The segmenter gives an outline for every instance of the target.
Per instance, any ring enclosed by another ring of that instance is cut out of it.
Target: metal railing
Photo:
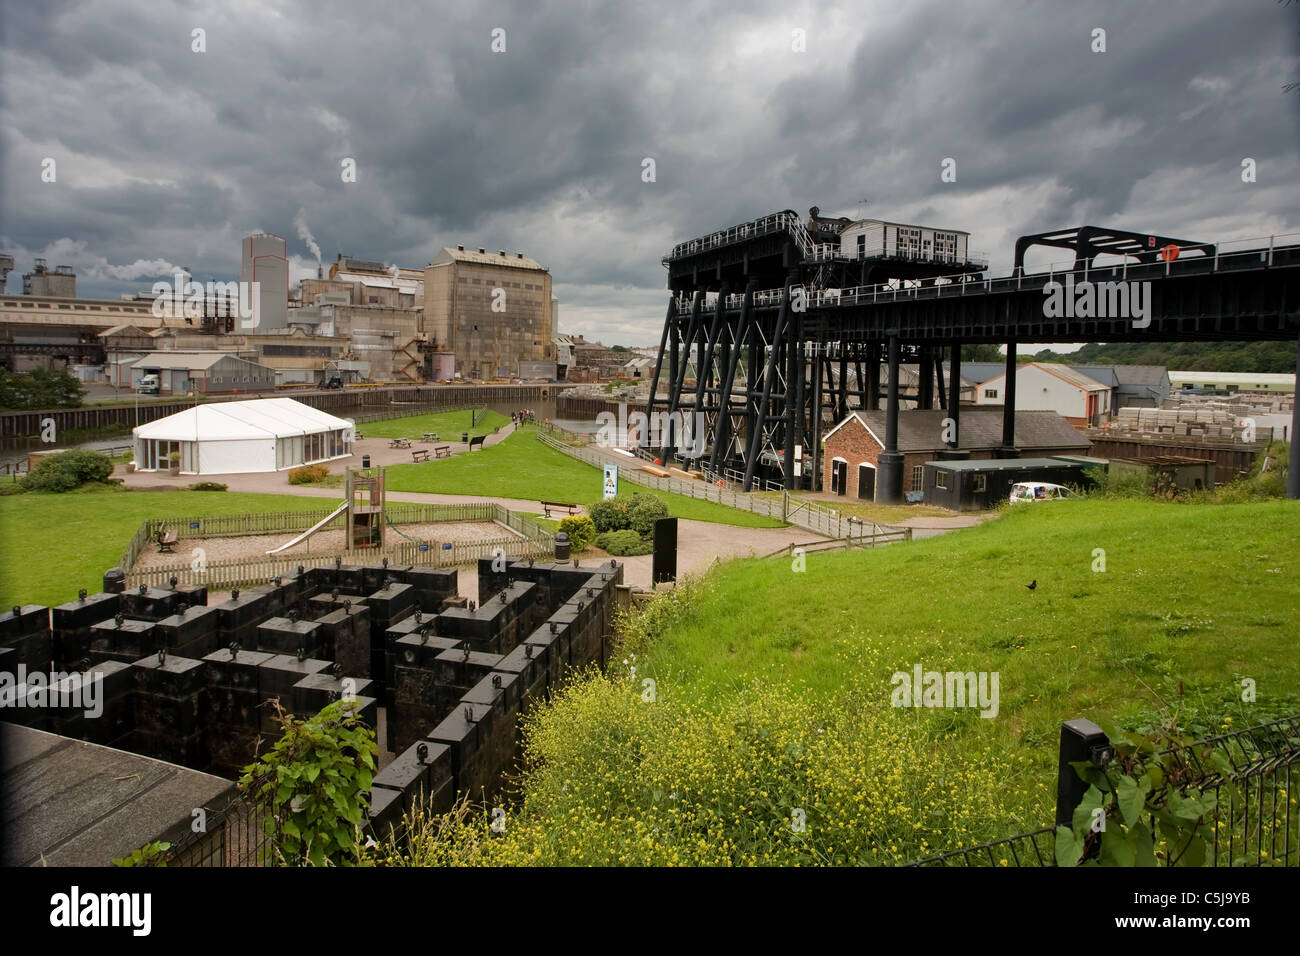
[[[929,278],[923,286],[919,280],[892,281],[863,286],[834,289],[805,289],[808,307],[829,307],[858,305],[870,302],[929,299],[971,294],[1042,289],[1048,282],[1064,282],[1068,275],[1078,281],[1113,281],[1146,280],[1180,274],[1218,273],[1258,267],[1267,268],[1274,264],[1275,252],[1281,247],[1294,254],[1300,244],[1300,232],[1232,241],[1215,245],[1216,253],[1212,256],[1190,256],[1183,260],[1154,263],[1131,263],[1126,259],[1120,263],[1076,268],[1074,260],[1049,263],[1032,271],[1003,277],[979,279],[966,272]],[[786,292],[782,287],[753,292],[753,304],[757,309],[780,306]],[[729,294],[724,304],[724,310],[733,311],[741,308],[744,293]],[[674,298],[679,312],[693,307],[693,298],[687,294],[680,294]],[[717,293],[704,295],[702,310],[716,309]],[[1244,249],[1224,251],[1224,245],[1242,245],[1257,243]]]
[[[182,839],[172,845],[166,854],[167,865],[175,867],[259,867],[272,865],[273,850],[267,824],[268,811],[262,806],[252,803],[239,794],[232,794],[227,804],[214,810],[208,808],[202,831],[190,829]]]
[[[1300,714],[1164,751],[1162,756],[1173,756],[1197,778],[1201,790],[1214,792],[1219,813],[1210,823],[1214,841],[1205,861],[1207,866],[1300,866],[1300,812],[1293,809],[1295,789],[1300,783]],[[1033,831],[928,857],[914,862],[909,866],[1055,866],[1055,827],[1045,827]],[[1214,773],[1202,764],[1198,749],[1208,746],[1226,756],[1232,772],[1226,776]],[[1175,862],[1166,855],[1165,866]]]

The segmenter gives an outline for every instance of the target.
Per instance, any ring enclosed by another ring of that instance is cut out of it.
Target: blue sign
[[[420,543],[418,546],[418,551],[422,552],[426,552],[430,549],[427,543]]]
[[[451,542],[444,542],[441,546],[443,550],[451,550],[453,546]]]
[[[200,527],[200,523],[197,521],[191,521],[189,524],[189,528],[192,530],[198,530]]]
[[[604,499],[616,498],[618,491],[618,480],[617,465],[606,464],[604,467]]]

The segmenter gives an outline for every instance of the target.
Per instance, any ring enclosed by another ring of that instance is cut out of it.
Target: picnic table
[[[436,442],[440,440],[437,433],[430,432],[425,434],[424,432],[421,440],[425,442]]]
[[[411,446],[411,440],[407,438],[395,438],[390,441],[389,446],[391,448],[409,449]]]

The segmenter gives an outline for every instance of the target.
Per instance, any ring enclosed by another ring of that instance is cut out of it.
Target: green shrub
[[[598,535],[595,540],[596,545],[611,555],[620,556],[640,555],[649,553],[653,551],[653,542],[642,538],[637,532],[628,529],[608,532]]]
[[[189,490],[196,491],[227,491],[227,485],[222,483],[206,481],[189,484]]]
[[[377,748],[374,731],[361,721],[354,708],[356,698],[343,697],[304,722],[290,715],[278,715],[284,734],[271,750],[247,768],[239,786],[250,799],[268,804],[266,826],[277,858],[271,862],[287,865],[354,865],[359,861],[366,807],[365,791],[369,791],[376,767]]]
[[[1094,467],[1084,469],[1084,475],[1092,481],[1093,487],[1088,491],[1088,496],[1109,499],[1136,498],[1151,498],[1155,490],[1153,477],[1148,470],[1113,470],[1107,471]]]
[[[568,516],[560,521],[559,530],[568,534],[572,552],[579,552],[587,549],[596,537],[596,527],[591,518],[585,515]]]
[[[655,521],[668,516],[668,510],[665,504],[659,499],[650,495],[634,494],[629,509],[629,527],[642,537],[648,537],[653,534]]]
[[[24,491],[67,492],[89,482],[104,482],[113,471],[113,462],[108,456],[92,451],[73,450],[42,458],[31,472],[21,479],[20,483]]]
[[[620,496],[595,502],[587,506],[587,511],[595,526],[597,532],[602,533],[623,530],[629,528],[629,499]]]
[[[324,465],[317,464],[303,466],[290,470],[288,477],[289,483],[294,485],[311,484],[321,481],[329,475],[329,469]]]

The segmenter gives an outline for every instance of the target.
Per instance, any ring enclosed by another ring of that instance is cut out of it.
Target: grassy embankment
[[[1300,538],[1300,504],[1269,502],[1226,506],[1086,500],[1056,506],[1011,509],[994,522],[941,537],[870,551],[810,555],[802,573],[787,559],[732,561],[634,621],[606,676],[582,681],[528,722],[530,769],[504,838],[487,838],[487,823],[470,822],[454,849],[440,843],[432,858],[451,861],[523,863],[896,863],[1049,824],[1053,816],[1058,728],[1069,717],[1115,717],[1130,725],[1147,724],[1166,701],[1189,731],[1204,737],[1300,710],[1300,592],[1295,541]],[[895,671],[909,675],[918,663],[924,670],[998,673],[998,715],[984,720],[977,710],[892,707]],[[1257,681],[1257,702],[1242,702],[1242,678]]]

